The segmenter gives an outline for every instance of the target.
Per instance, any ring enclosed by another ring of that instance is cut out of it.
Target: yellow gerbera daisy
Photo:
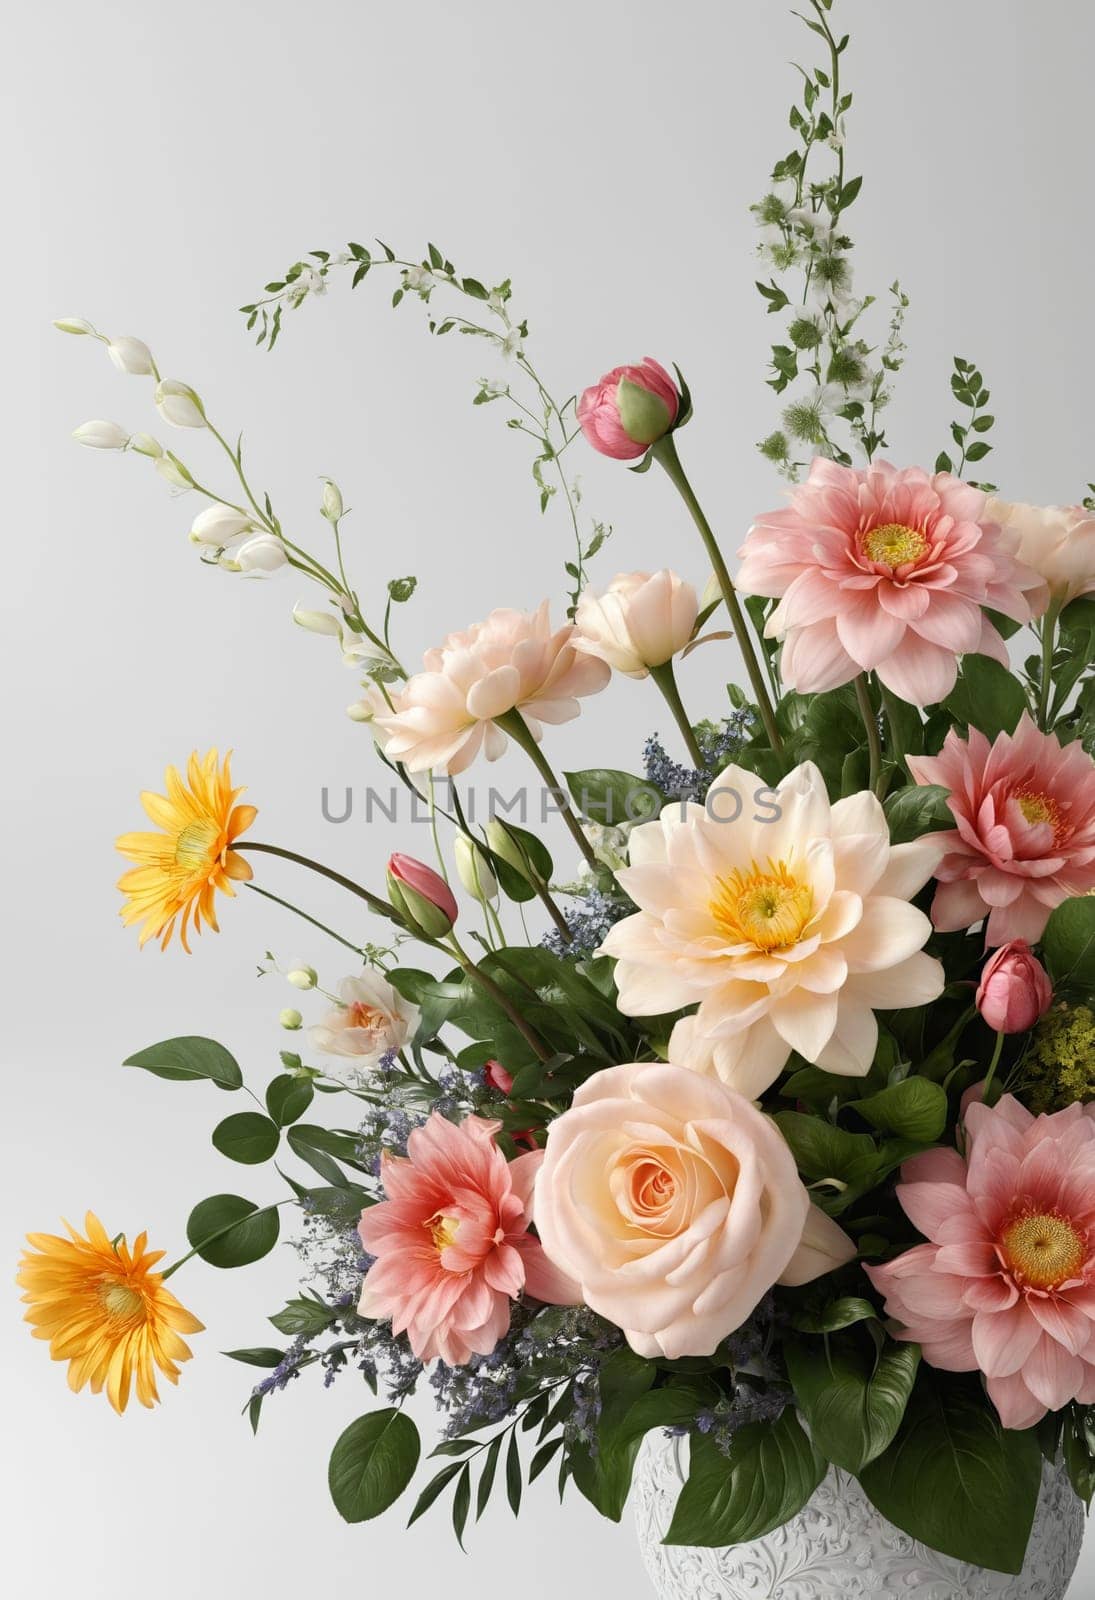
[[[122,835],[116,842],[117,849],[137,866],[123,875],[117,885],[128,898],[121,914],[126,926],[142,921],[140,944],[158,936],[166,949],[181,912],[181,945],[189,952],[187,932],[192,916],[195,931],[200,932],[203,921],[218,932],[214,902],[217,889],[234,896],[233,881],[249,881],[253,872],[245,859],[229,847],[250,826],[258,812],[254,806],[235,804],[242,789],[231,788],[230,754],[219,767],[217,750],[211,749],[201,761],[195,751],[190,757],[185,784],[174,766],[165,771],[166,796],[145,791],[140,798],[149,817],[163,832],[139,832]]]
[[[175,1384],[180,1373],[176,1363],[190,1359],[192,1353],[179,1334],[201,1332],[203,1327],[164,1286],[162,1276],[150,1270],[165,1252],[147,1252],[147,1234],[141,1233],[130,1250],[123,1237],[113,1244],[96,1216],[89,1212],[85,1218],[86,1239],[65,1222],[70,1238],[30,1233],[17,1277],[35,1337],[49,1341],[53,1360],[69,1360],[68,1385],[77,1392],[89,1381],[94,1394],[106,1389],[111,1406],[120,1414],[127,1404],[134,1377],[139,1403],[150,1408],[158,1399],[154,1368]]]

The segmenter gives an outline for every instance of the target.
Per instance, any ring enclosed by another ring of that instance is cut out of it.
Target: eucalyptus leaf
[[[175,1081],[208,1079],[227,1091],[242,1088],[242,1074],[238,1064],[228,1051],[214,1040],[198,1036],[180,1036],[148,1047],[127,1058],[122,1065],[142,1068],[160,1078]]]
[[[418,1463],[421,1446],[417,1429],[407,1413],[391,1408],[359,1417],[341,1434],[332,1452],[328,1472],[329,1489],[336,1508],[347,1523],[357,1523],[374,1518],[390,1507],[409,1485]]]

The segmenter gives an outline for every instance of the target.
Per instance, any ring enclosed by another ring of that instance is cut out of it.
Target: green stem
[[[982,1097],[985,1105],[993,1105],[998,1096],[991,1096],[993,1082],[1000,1060],[1006,1035],[1002,1031],[997,1034],[994,1051],[983,1085]]]
[[[453,931],[444,942],[439,941],[439,947],[449,947],[466,975],[484,991],[502,1009],[541,1062],[551,1060],[552,1053],[512,1003],[501,987],[487,974],[480,969],[460,944]]]
[[[405,928],[405,923],[391,905],[352,880],[312,859],[290,850],[280,847],[248,840],[239,840],[234,843],[233,850],[258,852],[275,856],[305,867],[337,884],[366,902],[374,912]]]
[[[889,752],[894,761],[908,774],[908,769],[905,753],[900,749],[897,734],[898,721],[895,712],[895,700],[890,690],[879,681],[880,695],[886,718]]]
[[[346,948],[366,959],[366,952],[319,920],[290,902],[252,882],[245,886],[250,890],[292,912]]]
[[[494,719],[497,725],[512,738],[529,757],[543,781],[557,802],[561,816],[583,856],[591,868],[598,871],[599,865],[592,847],[556,776],[518,709],[515,708]]]
[[[680,494],[700,534],[713,567],[752,687],[754,695],[772,750],[782,750],[782,739],[779,733],[764,677],[747,631],[746,619],[716,537],[701,508],[681,465],[671,432],[654,444],[651,453],[663,468]]]
[[[1041,675],[1038,709],[1038,726],[1043,731],[1048,731],[1050,698],[1052,687],[1052,667],[1057,634],[1057,624],[1060,611],[1060,604],[1052,600],[1043,618],[1042,630]]]
[[[201,1241],[183,1256],[173,1263],[160,1274],[161,1280],[166,1281],[188,1261],[197,1255],[210,1244],[239,1226],[241,1221],[249,1221],[256,1217],[275,1210],[284,1205],[298,1203],[299,1197],[294,1195],[277,1202],[273,1202],[252,1212],[245,1218],[236,1220],[219,1229]]]
[[[882,786],[882,756],[881,741],[877,719],[869,691],[866,674],[859,674],[855,680],[855,689],[858,705],[867,736],[869,759],[869,787],[873,793],[878,794]]]
[[[705,763],[681,698],[671,659],[658,666],[649,668],[650,676],[660,691],[675,719],[693,764],[697,770],[703,770]]]

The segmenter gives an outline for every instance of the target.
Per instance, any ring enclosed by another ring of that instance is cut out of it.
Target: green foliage
[[[1022,1567],[1040,1489],[1041,1453],[1036,1433],[1004,1430],[976,1381],[940,1373],[922,1366],[903,1420],[890,1447],[860,1472],[860,1482],[877,1509],[909,1535],[957,1560],[1008,1573],[1018,1573]]]
[[[285,1127],[298,1120],[309,1107],[314,1096],[313,1082],[307,1077],[284,1074],[274,1078],[267,1087],[265,1098],[267,1109],[272,1120],[280,1127]]]
[[[682,1488],[664,1544],[718,1547],[758,1539],[800,1512],[824,1478],[829,1464],[812,1445],[792,1408],[786,1409],[775,1423],[754,1423],[741,1428],[732,1438],[729,1455],[725,1455],[707,1435],[693,1434],[690,1445],[690,1470]]]
[[[919,1346],[868,1337],[858,1330],[819,1339],[791,1339],[783,1346],[788,1372],[814,1445],[830,1462],[854,1474],[882,1454],[894,1438],[911,1395],[920,1357]]]
[[[331,1496],[338,1511],[347,1522],[356,1523],[375,1518],[391,1506],[408,1486],[418,1464],[420,1449],[418,1430],[408,1415],[392,1408],[359,1417],[345,1429],[334,1446],[329,1463],[328,1480]]]
[[[604,826],[619,826],[625,823],[645,822],[657,816],[664,803],[664,797],[655,787],[644,780],[625,772],[603,769],[587,769],[563,774],[577,809],[590,820]]]
[[[329,1306],[315,1295],[306,1294],[288,1302],[284,1310],[270,1317],[270,1322],[281,1332],[289,1336],[315,1336],[325,1331],[341,1315],[341,1308]]]
[[[959,404],[969,410],[970,415],[965,423],[951,422],[951,436],[959,454],[956,461],[947,451],[941,451],[935,462],[935,471],[952,473],[962,478],[967,464],[983,460],[993,447],[983,436],[993,427],[995,418],[983,410],[990,398],[981,373],[972,362],[955,356],[950,382],[952,394]],[[991,492],[997,486],[982,482],[976,486]]]
[[[238,1064],[226,1049],[213,1040],[197,1036],[181,1036],[149,1047],[127,1058],[122,1065],[138,1067],[166,1080],[179,1081],[207,1079],[226,1091],[242,1087],[242,1074]]]
[[[1024,713],[1030,709],[1027,696],[1021,684],[1009,669],[990,657],[979,655],[969,655],[963,658],[958,683],[943,705],[959,724],[978,728],[992,743],[1001,732],[1012,734]]]
[[[260,1209],[254,1202],[232,1194],[219,1194],[200,1202],[190,1213],[186,1230],[189,1242],[198,1255],[209,1264],[221,1268],[235,1268],[251,1264],[269,1253],[279,1238],[280,1224],[278,1210],[271,1208]]]
[[[1052,912],[1042,939],[1042,950],[1048,970],[1057,988],[1095,991],[1095,897],[1083,896],[1066,900]]]
[[[1073,1489],[1089,1511],[1095,1494],[1095,1408],[1073,1404],[1065,1414],[1061,1443],[1065,1462]]]
[[[258,1113],[242,1112],[228,1117],[218,1124],[212,1136],[213,1145],[229,1159],[244,1164],[260,1164],[270,1159],[276,1152],[280,1139],[279,1127],[271,1119]]]
[[[929,1144],[941,1137],[947,1121],[948,1105],[946,1092],[939,1084],[918,1076],[909,1076],[868,1097],[852,1101],[851,1106],[876,1129],[922,1144]]]

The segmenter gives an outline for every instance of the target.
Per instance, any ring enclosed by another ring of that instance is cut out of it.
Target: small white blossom
[[[403,280],[405,288],[418,293],[425,299],[436,285],[436,279],[433,273],[427,268],[419,266],[412,266],[404,269]]]
[[[188,471],[183,464],[165,455],[154,460],[153,465],[157,471],[174,490],[185,491],[193,487],[193,481]]]
[[[263,532],[254,535],[237,548],[231,557],[222,556],[220,564],[228,570],[241,571],[249,575],[261,576],[275,571],[287,564],[288,554],[281,539],[271,533]]]
[[[505,359],[511,359],[520,353],[522,336],[519,328],[514,327],[509,329],[504,337],[499,340],[500,352]]]
[[[133,451],[157,461],[163,455],[163,448],[155,438],[144,432],[133,434],[129,443],[129,448]]]
[[[151,375],[153,371],[153,359],[149,346],[140,339],[128,335],[108,341],[107,351],[114,366],[119,370],[127,374],[144,376]]]
[[[72,437],[85,446],[90,448],[110,450],[125,450],[131,436],[117,423],[105,420],[96,419],[87,422],[74,430]]]
[[[214,504],[202,511],[195,519],[190,530],[189,537],[192,543],[218,548],[226,547],[254,530],[255,525],[249,516],[228,505]]]
[[[53,326],[63,332],[75,335],[95,335],[96,331],[92,324],[82,317],[54,319]]]
[[[298,603],[293,607],[292,614],[294,622],[305,630],[321,635],[338,636],[341,631],[339,620],[332,612],[306,609]]]
[[[192,428],[202,428],[206,426],[205,413],[199,396],[189,385],[177,380],[163,380],[157,384],[154,396],[154,402],[162,418],[173,426]]]

